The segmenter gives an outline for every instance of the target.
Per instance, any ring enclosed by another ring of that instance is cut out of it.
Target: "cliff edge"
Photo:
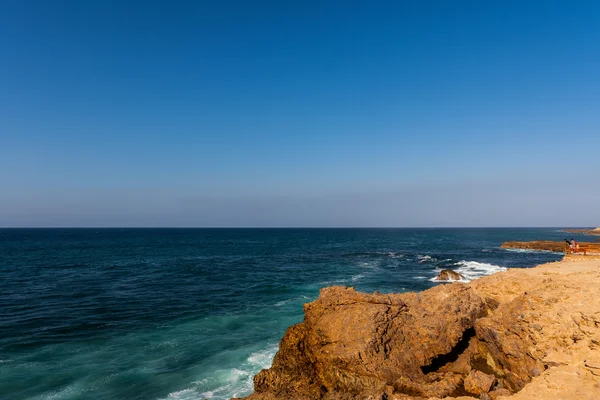
[[[357,399],[392,400],[457,398],[503,399],[590,400],[600,398],[600,257],[568,256],[561,262],[545,264],[531,269],[512,269],[465,284],[459,283],[441,285],[420,293],[390,294],[365,294],[346,287],[323,288],[318,299],[304,305],[305,321],[289,328],[282,339],[271,368],[261,371],[254,379],[255,393],[245,398],[250,400],[295,399]]]

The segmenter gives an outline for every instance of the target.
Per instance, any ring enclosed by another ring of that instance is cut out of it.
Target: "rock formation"
[[[465,279],[463,275],[455,271],[448,269],[443,269],[434,279],[434,280],[439,281],[458,281],[463,280]]]
[[[510,249],[518,249],[539,250],[559,252],[563,252],[565,248],[566,243],[564,241],[560,242],[552,241],[536,241],[520,242],[511,241],[505,242],[501,245],[501,248]]]
[[[600,399],[600,302],[598,298],[600,283],[600,258],[591,257],[585,261],[553,263],[531,269],[512,270],[476,280],[470,284],[456,283],[436,287],[420,293],[390,294],[365,294],[346,287],[323,288],[318,299],[305,305],[305,321],[289,328],[282,339],[271,368],[262,371],[254,378],[255,392],[247,400],[298,399],[352,399],[393,400],[455,398],[503,399],[511,393],[514,400],[537,399]]]
[[[597,228],[593,229],[569,229],[563,230],[566,232],[582,234],[591,235],[600,235],[600,228]]]
[[[508,242],[504,242],[501,246],[501,248],[510,249],[519,249],[538,250],[558,252],[564,252],[566,244],[564,241],[536,241],[520,242],[510,241]],[[584,246],[588,247],[591,251],[595,251],[600,252],[600,243],[578,242],[580,246]]]

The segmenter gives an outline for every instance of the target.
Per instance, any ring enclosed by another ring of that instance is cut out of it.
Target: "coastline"
[[[530,348],[540,356],[545,369],[539,376],[535,376],[518,392],[513,395],[499,398],[518,400],[540,399],[557,400],[596,399],[600,397],[600,303],[597,297],[600,286],[600,255],[567,255],[560,261],[539,265],[530,269],[511,269],[503,274],[496,274],[472,283],[476,291],[497,297],[500,302],[515,302],[522,291],[536,297],[536,305],[517,317],[531,318],[536,334],[531,335],[529,342]]]
[[[521,250],[544,251],[559,253],[564,253],[569,249],[566,249],[564,241],[551,241],[545,240],[531,241],[522,242],[512,241],[504,242],[501,246],[501,248],[509,250]],[[586,248],[586,253],[590,253],[590,255],[596,254],[600,254],[600,243],[596,242],[578,242],[580,249]]]
[[[314,398],[328,399],[365,398],[395,400],[453,398],[466,400],[475,398],[504,399],[591,400],[600,397],[600,302],[597,298],[600,281],[600,255],[567,255],[561,261],[539,265],[528,269],[511,269],[475,280],[468,284],[460,283],[446,284],[418,293],[381,295],[359,293],[350,288],[336,287],[324,288],[316,301],[305,304],[305,321],[289,328],[281,342],[280,349],[270,369],[261,371],[254,379],[255,393],[245,399]]]
[[[581,234],[586,235],[596,236],[600,236],[600,227],[596,228],[580,229],[565,229],[564,232],[569,233]]]
[[[75,396],[194,400],[208,398],[219,400],[247,396],[254,391],[253,376],[271,365],[285,331],[304,319],[303,304],[317,299],[321,288],[333,285],[347,285],[367,293],[421,292],[429,288],[446,285],[429,281],[445,268],[466,272],[471,281],[504,267],[530,267],[563,258],[560,254],[499,249],[502,240],[539,238],[558,241],[564,235],[553,229],[423,229],[259,230],[149,229],[33,229],[29,230],[2,230],[5,239],[2,243],[5,278],[3,288],[8,313],[27,302],[29,311],[19,315],[6,331],[0,391],[16,399],[35,398],[53,395],[57,400]],[[138,250],[129,254],[122,253],[123,243],[136,243]],[[32,289],[26,299],[20,296],[25,285]],[[174,373],[163,375],[163,365],[173,368]],[[19,345],[28,342],[29,351],[23,353]],[[79,321],[97,321],[92,325],[81,325]],[[47,285],[59,277],[61,285]],[[98,316],[97,309],[110,310]],[[39,318],[35,324],[29,324],[30,318]],[[38,326],[48,326],[41,333]]]

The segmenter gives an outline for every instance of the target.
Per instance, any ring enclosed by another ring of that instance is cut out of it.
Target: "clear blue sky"
[[[598,226],[600,220],[600,3],[593,1],[392,1],[388,2],[320,1],[50,1],[4,0],[0,4],[0,226]]]

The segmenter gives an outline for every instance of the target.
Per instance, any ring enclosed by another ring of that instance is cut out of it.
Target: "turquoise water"
[[[557,253],[508,251],[498,248],[505,240],[561,240],[568,236],[583,240],[581,236],[563,233],[554,229],[10,229],[0,229],[0,399],[72,400],[79,399],[225,399],[252,393],[252,376],[270,365],[280,339],[287,327],[302,320],[302,304],[315,299],[320,288],[330,285],[351,285],[362,291],[399,292],[424,290],[438,284],[430,281],[442,267],[456,269],[472,279],[510,267],[527,267],[561,258]]]

